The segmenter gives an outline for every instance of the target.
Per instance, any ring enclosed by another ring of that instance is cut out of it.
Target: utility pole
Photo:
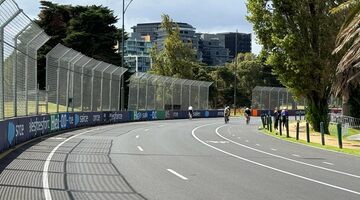
[[[124,19],[125,13],[127,9],[132,2],[134,0],[130,0],[130,1],[125,8],[125,0],[122,0],[122,31],[121,46],[122,52],[121,50],[122,56],[122,60],[121,67],[124,68],[124,52],[125,54],[124,47],[125,49],[124,44],[125,40],[124,39],[125,36],[124,35],[125,30],[124,29]],[[121,94],[120,107],[123,112],[124,108],[124,75],[122,76],[121,89]]]
[[[237,50],[238,52],[237,47],[238,46],[237,43],[238,30],[236,30],[235,37],[235,57],[234,55],[235,60],[234,73],[234,115],[236,115],[236,107],[237,107],[236,103],[236,99],[237,85],[236,71],[237,67],[237,53],[238,55]]]

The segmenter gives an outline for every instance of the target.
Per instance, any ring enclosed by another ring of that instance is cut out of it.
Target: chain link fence
[[[46,55],[46,80],[47,98],[46,113],[72,112],[77,111],[111,111],[120,110],[120,98],[121,80],[123,75],[127,70],[127,69],[90,58],[74,50],[59,44]]]
[[[37,62],[37,50],[51,38],[22,11],[14,0],[1,0],[0,3],[0,97],[0,119],[37,114],[38,114],[38,101]]]
[[[252,109],[258,109],[263,110],[268,109],[272,110],[276,107],[281,108],[285,107],[292,110],[300,109],[304,109],[306,104],[306,102],[304,98],[300,99],[295,99],[292,94],[287,90],[289,89],[278,87],[263,87],[257,86],[253,89],[252,94]]]
[[[195,109],[201,110],[204,109],[208,109],[209,86],[213,83],[209,82],[174,78],[144,73],[137,73],[130,77],[128,108],[130,110],[187,110],[190,105]]]

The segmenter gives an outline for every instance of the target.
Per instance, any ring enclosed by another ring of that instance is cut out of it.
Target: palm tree
[[[349,115],[349,108],[350,88],[358,85],[360,80],[360,24],[360,0],[348,0],[331,10],[331,14],[342,14],[345,16],[345,20],[339,33],[337,37],[336,43],[336,47],[333,52],[335,54],[340,52],[340,51],[345,53],[338,65],[337,70],[337,74],[335,83],[334,90],[336,96],[342,95],[343,103],[343,115]]]

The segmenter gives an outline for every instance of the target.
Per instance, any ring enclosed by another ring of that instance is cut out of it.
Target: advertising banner
[[[9,143],[8,139],[10,133],[10,138],[13,137],[15,137],[15,131],[14,129],[9,133],[7,125],[7,121],[0,121],[0,152],[1,152],[9,148],[9,144],[11,143],[13,139],[12,138]]]
[[[126,122],[130,121],[130,112],[124,111],[126,112],[107,112],[108,114],[108,119],[110,123],[117,123]]]

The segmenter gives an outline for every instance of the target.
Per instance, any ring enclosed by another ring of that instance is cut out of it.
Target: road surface
[[[140,200],[144,199],[155,200],[212,200],[231,199],[271,200],[308,199],[325,200],[333,199],[360,200],[360,157],[331,152],[285,141],[258,132],[260,120],[253,117],[250,125],[245,125],[244,119],[231,119],[229,124],[225,125],[220,117],[216,119],[201,119],[141,122],[94,127],[61,134],[35,141],[16,150],[0,161],[0,200],[15,199],[33,200],[43,199],[47,200],[54,199],[74,200],[83,199],[105,200],[109,199]]]

